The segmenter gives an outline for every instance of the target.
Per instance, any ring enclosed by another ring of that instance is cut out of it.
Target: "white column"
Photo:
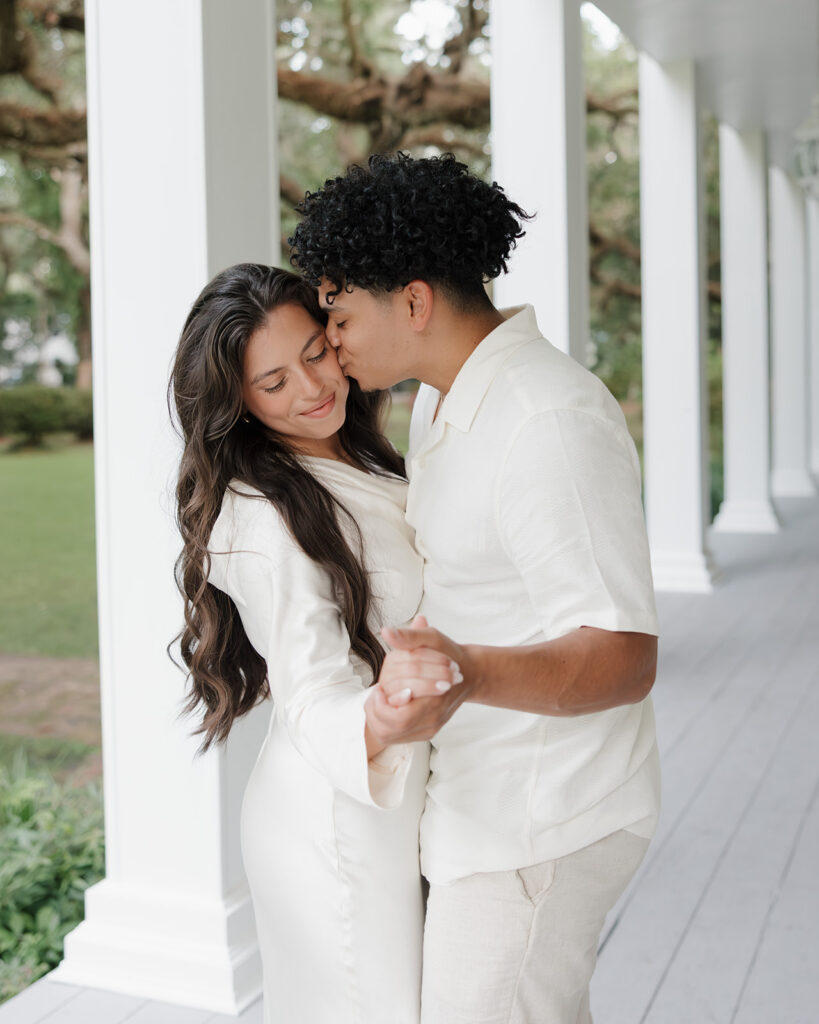
[[[643,53],[639,57],[641,193],[644,463],[647,524],[656,587],[662,590],[709,591],[712,577],[706,542],[709,502],[704,357],[706,334],[705,255],[700,148],[700,124],[695,65],[689,60],[663,65]]]
[[[808,496],[816,492],[809,472],[808,382],[808,342],[805,202],[803,190],[787,172],[777,167],[770,167],[770,234],[772,389],[772,493],[776,496]]]
[[[217,270],[240,260],[278,260],[278,195],[275,150],[275,16],[273,0],[167,2],[158,0],[112,4],[104,0],[86,0],[87,30],[99,608],[106,836],[106,878],[87,893],[85,922],[69,935],[57,979],[235,1014],[259,993],[261,976],[253,918],[239,853],[238,814],[244,784],[261,741],[269,711],[264,708],[237,726],[228,746],[196,760],[190,722],[178,720],[184,686],[182,673],[170,663],[165,647],[181,626],[182,604],[172,581],[172,564],[180,546],[172,515],[178,443],[169,423],[165,397],[171,359],[184,319],[199,290]]]
[[[770,448],[767,235],[767,168],[764,133],[760,130],[740,132],[728,124],[719,125],[720,160],[720,216],[722,284],[722,336],[725,496],[713,528],[728,532],[776,532],[779,526],[769,495]]]
[[[493,176],[528,213],[535,214],[511,259],[510,272],[494,282],[494,302],[499,307],[533,303],[541,331],[554,344],[585,364],[589,338],[588,285],[588,226],[585,140],[585,95],[583,71],[580,0],[503,0],[492,7],[492,72],[491,87]]]
[[[815,478],[819,478],[819,198],[810,195],[807,202],[808,218],[808,277],[810,390],[809,400],[810,450],[809,466]]]

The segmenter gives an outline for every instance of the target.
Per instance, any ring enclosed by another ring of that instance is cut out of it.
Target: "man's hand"
[[[433,697],[419,697],[399,707],[391,706],[379,684],[371,687],[370,695],[365,705],[367,727],[379,750],[394,744],[416,742],[430,739],[452,715],[462,701],[458,686],[453,686],[446,694]]]
[[[450,677],[434,678],[435,672],[430,670],[431,666],[449,667],[453,673],[451,683],[461,688],[461,701],[467,698],[470,687],[462,666],[470,660],[465,649],[437,630],[430,627],[423,616],[416,616],[409,628],[382,628],[382,637],[393,649],[387,656],[378,681],[392,706],[400,706],[412,699],[434,696],[446,691],[448,687],[439,685]]]
[[[386,655],[379,678],[365,706],[367,725],[375,746],[382,748],[392,744],[430,739],[451,716],[466,697],[460,667],[447,652],[426,646],[420,638],[448,640],[442,634],[430,629],[424,616],[416,616],[410,627],[403,629],[385,629],[382,634],[387,642],[397,647]],[[460,649],[449,641],[454,651]]]
[[[391,704],[400,699],[401,678],[411,676],[422,659],[436,653],[449,658],[459,666],[464,681],[456,686],[461,700],[537,714],[563,717],[587,714],[641,701],[649,693],[656,674],[657,638],[653,635],[583,626],[555,639],[528,645],[505,647],[458,644],[437,630],[430,628],[420,616],[410,628],[382,630],[382,637],[395,649],[390,653],[391,667],[383,687]],[[426,696],[434,691],[412,684],[413,695]]]

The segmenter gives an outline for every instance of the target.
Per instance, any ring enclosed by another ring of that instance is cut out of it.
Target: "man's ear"
[[[414,332],[419,333],[426,328],[433,311],[434,293],[432,287],[426,282],[422,280],[413,280],[405,287],[404,292],[409,318],[409,325]]]

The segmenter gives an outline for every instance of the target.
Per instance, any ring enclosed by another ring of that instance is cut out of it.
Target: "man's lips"
[[[327,415],[333,410],[335,403],[335,394],[331,394],[328,398],[324,400],[321,404],[301,414],[312,418],[321,418]]]

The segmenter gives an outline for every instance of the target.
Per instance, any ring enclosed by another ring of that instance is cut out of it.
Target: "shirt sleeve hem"
[[[547,634],[550,640],[584,626],[601,629],[613,632],[633,632],[656,636],[660,635],[659,625],[656,615],[647,611],[630,611],[611,609],[574,616],[569,620],[550,624]]]

